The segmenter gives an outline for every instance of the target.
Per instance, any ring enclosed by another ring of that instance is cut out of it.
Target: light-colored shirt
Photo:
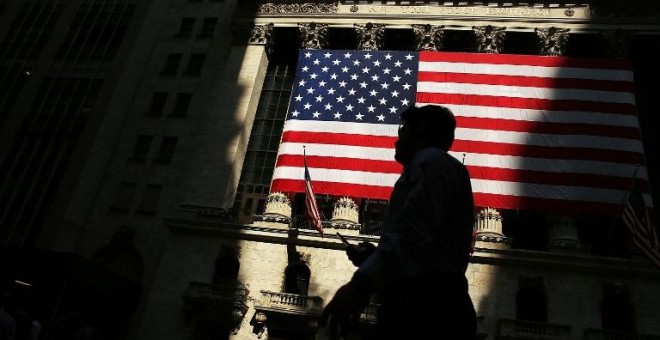
[[[383,226],[383,232],[376,250],[357,270],[362,274],[366,274],[376,286],[381,288],[398,279],[417,275],[452,274],[464,275],[468,264],[474,218],[473,197],[469,175],[464,165],[446,152],[436,148],[425,148],[417,153],[405,167],[392,192],[388,211]]]

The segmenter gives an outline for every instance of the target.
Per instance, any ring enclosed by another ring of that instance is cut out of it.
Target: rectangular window
[[[152,96],[151,104],[149,109],[146,113],[147,116],[161,116],[167,101],[168,93],[162,92],[155,92]]]
[[[180,63],[182,58],[182,54],[169,54],[165,65],[161,73],[161,75],[176,75]]]
[[[276,159],[278,146],[280,142],[292,87],[294,80],[294,69],[293,65],[273,63],[269,65],[260,98],[255,118],[250,136],[235,200],[234,207],[238,209],[248,209],[247,203],[244,199],[252,193],[263,193],[267,195],[269,185],[271,181]]]
[[[153,138],[152,136],[140,135],[137,139],[132,157],[128,160],[138,162],[143,162],[146,158]]]
[[[170,164],[172,160],[176,147],[178,139],[177,137],[163,137],[160,148],[156,157],[154,161],[159,163],[166,164]]]
[[[190,76],[198,76],[202,73],[201,72],[205,58],[205,54],[192,54],[189,60],[188,66],[186,70],[185,75]]]
[[[162,187],[161,185],[147,185],[144,190],[138,213],[148,215],[155,215],[158,206],[158,202],[160,198]]]
[[[114,203],[111,207],[111,211],[118,212],[128,212],[130,209],[131,203],[135,192],[136,184],[128,182],[121,182],[116,194]]]
[[[205,18],[203,22],[203,25],[201,30],[199,34],[198,33],[198,38],[211,38],[213,35],[218,22],[218,18]]]
[[[177,95],[176,102],[170,116],[175,117],[185,117],[187,114],[192,97],[192,93],[178,93]]]
[[[179,37],[183,38],[190,37],[195,21],[195,18],[186,17],[181,19],[181,22],[180,26],[179,31],[176,36]]]

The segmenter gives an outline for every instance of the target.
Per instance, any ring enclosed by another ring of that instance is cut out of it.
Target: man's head
[[[428,105],[421,107],[411,107],[401,113],[401,124],[399,128],[399,138],[395,144],[395,160],[403,165],[407,164],[418,151],[427,147],[435,147],[447,152],[453,143],[456,123],[453,113],[446,107],[435,105]]]

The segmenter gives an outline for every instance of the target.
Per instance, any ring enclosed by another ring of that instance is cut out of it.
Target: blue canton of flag
[[[404,51],[381,51],[305,50],[300,55],[296,80],[294,84],[288,118],[303,120],[316,120],[371,123],[398,124],[400,112],[415,104],[416,82],[418,63],[418,54]]]

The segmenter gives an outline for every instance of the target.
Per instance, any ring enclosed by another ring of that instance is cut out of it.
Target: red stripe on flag
[[[564,173],[536,171],[472,166],[467,166],[471,179],[479,179],[500,181],[526,183],[552,185],[561,185],[581,187],[603,188],[626,191],[630,187],[630,182],[629,178],[625,178],[592,174]]]
[[[401,174],[402,170],[402,166],[393,160],[391,161],[384,161],[361,159],[340,157],[306,156],[307,163],[310,168],[332,169],[358,171]],[[277,160],[276,167],[284,166],[299,167],[304,167],[303,156],[295,155],[281,154]],[[315,180],[315,185],[318,185]]]
[[[533,66],[556,67],[563,67],[597,69],[629,70],[633,67],[629,60],[607,59],[597,58],[579,58],[563,57],[559,58],[555,57],[524,55],[502,54],[488,54],[468,53],[446,52],[419,52],[419,59],[423,62],[444,62],[467,63],[480,63],[491,64]]]
[[[418,92],[416,96],[417,103],[447,104],[462,105],[500,107],[541,110],[568,111],[576,111],[593,112],[610,113],[630,115],[635,115],[635,107],[631,104],[598,102],[594,101],[564,100],[536,99],[482,95],[432,93]]]
[[[604,212],[616,212],[619,206],[615,204],[559,199],[553,199],[506,195],[482,193],[474,192],[475,206],[485,207],[494,205],[500,207],[515,207],[515,209],[554,212],[560,212],[570,214],[575,214],[590,213],[600,215]]]
[[[282,142],[313,144],[327,144],[344,145],[370,147],[383,148],[393,148],[397,137],[360,135],[354,134],[333,133],[323,132],[285,131],[282,137]]]
[[[634,139],[639,139],[640,133],[639,129],[633,127],[604,125],[575,123],[558,123],[499,119],[471,117],[456,117],[457,126],[461,128],[487,129],[493,130],[523,132],[544,134],[577,135],[605,136],[612,137]]]
[[[517,144],[455,140],[450,151],[465,153],[489,154],[549,159],[582,160],[598,161],[618,163],[629,163],[634,164],[643,162],[643,155],[638,153],[614,150],[586,148],[551,147]]]
[[[388,200],[393,189],[392,187],[363,185],[344,183],[332,182],[314,181],[314,190],[320,194],[330,194],[340,196],[349,196],[366,197],[374,199]],[[305,192],[305,182],[302,180],[280,179],[273,179],[271,186],[271,192],[279,191],[280,192]]]
[[[494,75],[486,74],[456,73],[420,71],[418,74],[418,81],[431,82],[479,84],[488,85],[497,85],[521,87],[526,87],[578,89],[596,90],[601,91],[634,92],[634,87],[632,82],[568,78],[554,78],[542,77],[520,76]]]

